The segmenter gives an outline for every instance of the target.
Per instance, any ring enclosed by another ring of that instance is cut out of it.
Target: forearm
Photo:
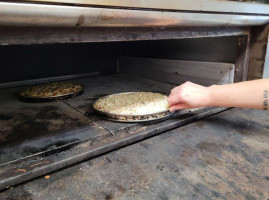
[[[213,106],[234,107],[238,107],[251,108],[269,110],[268,102],[269,98],[269,79],[260,79],[262,80],[248,81],[239,83],[224,85],[214,85],[209,87],[210,95],[210,100],[208,106]]]

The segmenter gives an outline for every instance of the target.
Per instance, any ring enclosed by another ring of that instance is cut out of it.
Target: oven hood
[[[146,27],[191,26],[250,26],[263,25],[269,23],[269,6],[260,4],[241,3],[231,2],[225,2],[215,3],[206,9],[202,9],[203,13],[198,8],[199,3],[192,3],[185,1],[183,5],[179,0],[177,4],[171,1],[165,4],[159,0],[155,7],[152,0],[146,4],[145,1],[128,1],[129,5],[123,1],[76,1],[76,3],[82,3],[93,4],[85,6],[69,5],[68,4],[62,5],[38,3],[22,3],[0,2],[0,26],[12,26],[43,27],[49,26],[52,27]],[[197,1],[205,5],[212,1]],[[191,3],[193,5],[193,12],[189,11]],[[128,9],[122,7],[131,7],[136,5],[136,8]],[[99,7],[102,3],[110,7]],[[145,10],[140,8],[154,8],[159,10],[149,9]],[[68,0],[60,2],[66,2],[70,3],[71,1]],[[186,4],[185,11],[182,6]],[[222,6],[223,5],[222,12],[219,12]],[[205,12],[210,8],[210,12]],[[250,13],[253,11],[260,13]],[[98,7],[96,2],[99,2]],[[237,12],[236,14],[231,12]],[[175,6],[172,11],[173,6]]]

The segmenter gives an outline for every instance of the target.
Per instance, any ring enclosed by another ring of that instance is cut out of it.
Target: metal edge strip
[[[89,5],[102,6],[124,7],[131,8],[143,8],[175,10],[189,11],[216,12],[240,13],[259,14],[269,14],[269,5],[257,3],[245,2],[224,1],[214,0],[155,0],[112,0],[114,1],[108,0],[75,0],[77,1],[71,0],[24,0],[27,2],[35,2],[58,3],[64,3]]]
[[[0,83],[0,89],[5,88],[16,87],[21,86],[25,86],[35,84],[40,84],[57,81],[64,81],[76,79],[82,78],[86,78],[96,76],[101,75],[101,72],[93,72],[91,73],[79,74],[71,75],[61,76],[45,78],[36,79],[21,81],[10,82],[4,83]]]
[[[149,27],[182,26],[246,26],[263,25],[269,23],[269,16],[234,15],[224,14],[195,13],[177,12],[134,10],[102,8],[54,5],[36,4],[22,3],[16,3],[0,2],[0,26],[39,27],[44,27],[48,26],[53,27]]]

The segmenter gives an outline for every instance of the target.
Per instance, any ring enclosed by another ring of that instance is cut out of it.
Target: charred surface
[[[107,133],[107,132],[93,123],[91,121],[62,102],[58,102],[35,104],[20,102],[14,95],[18,89],[6,89],[0,91],[0,128],[1,132],[0,139],[0,164],[25,157],[26,156],[62,146],[74,142],[81,141]]]

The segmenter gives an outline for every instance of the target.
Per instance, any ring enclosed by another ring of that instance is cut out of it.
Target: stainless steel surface
[[[152,11],[132,10],[101,8],[54,5],[34,4],[20,3],[12,3],[0,2],[0,26],[35,26],[70,27],[148,27],[181,26],[250,26],[267,24],[269,21],[269,16],[236,15],[232,14],[224,14],[181,12]]]
[[[125,114],[117,114],[100,110],[95,107],[97,106],[95,106],[97,102],[105,98],[122,94],[128,94],[137,93],[135,92],[122,92],[124,93],[120,93],[108,95],[100,98],[96,100],[93,104],[93,109],[103,117],[106,119],[113,121],[124,122],[143,122],[157,120],[163,119],[173,115],[172,114],[175,112],[170,112],[169,109],[164,110],[159,112],[150,113],[142,115],[138,115],[136,114],[132,115],[128,114],[124,115]]]
[[[123,57],[118,60],[118,73],[127,74],[135,74],[145,78],[148,78],[154,80],[178,85],[187,81],[191,81],[200,84],[208,86],[214,84],[224,84],[233,83],[234,79],[234,74],[235,68],[234,64],[230,63],[210,62],[186,61],[181,60],[161,59],[144,58],[128,57]]]
[[[67,3],[71,3],[91,5],[124,7],[141,8],[161,9],[176,10],[198,11],[215,12],[252,13],[257,14],[269,14],[269,5],[259,4],[255,3],[251,3],[220,0],[112,0],[114,1],[108,0],[27,0],[34,2],[44,2]]]

